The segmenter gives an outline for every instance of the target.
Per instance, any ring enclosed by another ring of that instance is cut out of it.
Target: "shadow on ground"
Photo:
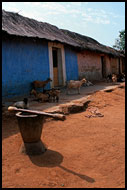
[[[86,181],[90,183],[94,183],[95,181],[94,179],[86,175],[82,174],[80,174],[71,170],[60,165],[63,161],[63,157],[59,152],[48,149],[45,153],[41,155],[33,156],[29,155],[29,159],[30,159],[32,163],[40,167],[58,167],[62,169],[67,172],[77,176]]]

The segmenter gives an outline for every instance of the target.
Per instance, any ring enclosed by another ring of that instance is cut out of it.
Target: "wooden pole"
[[[55,118],[56,119],[65,120],[66,119],[65,115],[61,114],[53,114],[40,111],[33,110],[23,109],[11,106],[9,106],[8,109],[8,111],[18,111],[30,113],[43,115],[49,117]]]

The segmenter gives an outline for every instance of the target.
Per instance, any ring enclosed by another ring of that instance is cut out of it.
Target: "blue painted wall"
[[[66,47],[65,48],[65,59],[66,69],[66,73],[67,81],[70,80],[78,80],[78,67],[77,56],[76,52],[71,49],[72,48]]]
[[[38,42],[28,39],[22,40],[18,39],[10,40],[12,39],[7,39],[2,41],[2,97],[5,98],[11,98],[15,96],[18,96],[29,95],[30,91],[31,91],[32,87],[31,83],[35,80],[46,80],[49,76],[50,78],[49,59],[48,46],[48,42],[43,42],[45,41]],[[77,56],[75,51],[68,47],[65,47],[65,57],[66,71],[67,81],[70,80],[77,80],[78,78],[78,69]],[[50,84],[46,85],[46,89],[50,89]]]
[[[46,42],[35,42],[29,39],[28,40],[26,39],[25,41],[17,40],[7,40],[2,42],[2,97],[9,98],[13,96],[24,95],[28,95],[30,92],[32,85],[31,87],[31,82],[35,80],[46,80],[49,76],[50,78],[49,69],[49,62],[48,47],[48,43]],[[47,88],[51,87],[48,83]]]

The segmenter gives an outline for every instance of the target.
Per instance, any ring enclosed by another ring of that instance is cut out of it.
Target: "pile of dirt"
[[[92,107],[94,106],[99,108],[103,108],[107,106],[112,106],[117,102],[115,101],[119,102],[121,97],[121,95],[122,97],[124,92],[125,94],[125,86],[121,86],[117,88],[104,91],[99,91],[95,93],[87,99],[89,100],[90,98],[91,102],[90,102],[88,107]]]

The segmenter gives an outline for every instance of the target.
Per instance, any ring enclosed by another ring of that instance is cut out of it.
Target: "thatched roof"
[[[92,51],[99,52],[112,55],[115,56],[120,56],[121,54],[122,53],[108,46],[106,46],[102,44],[101,44],[97,41],[91,38],[77,33],[71,32],[67,30],[62,30],[63,32],[74,40],[80,45],[82,50],[83,50],[83,49]]]
[[[35,37],[52,41],[58,41],[62,43],[65,43],[72,46],[76,47],[79,45],[76,43],[66,35],[59,29],[57,27],[47,23],[41,22],[36,21],[36,20],[25,17],[20,15],[16,13],[8,12],[3,10],[2,13],[2,30],[6,32],[11,35],[21,36],[26,37]]]
[[[59,28],[55,26],[44,22],[40,22],[33,19],[28,18],[20,15],[18,13],[8,12],[4,10],[2,10],[2,31],[3,31],[10,35],[20,36],[24,37],[28,37],[44,39],[51,41],[57,41],[65,44],[70,45],[76,48],[79,48],[79,50],[86,50],[95,51],[97,52],[109,54],[115,56],[120,56],[120,53],[112,48],[105,46],[101,44],[95,40],[89,37],[85,36],[66,30],[59,29]]]

